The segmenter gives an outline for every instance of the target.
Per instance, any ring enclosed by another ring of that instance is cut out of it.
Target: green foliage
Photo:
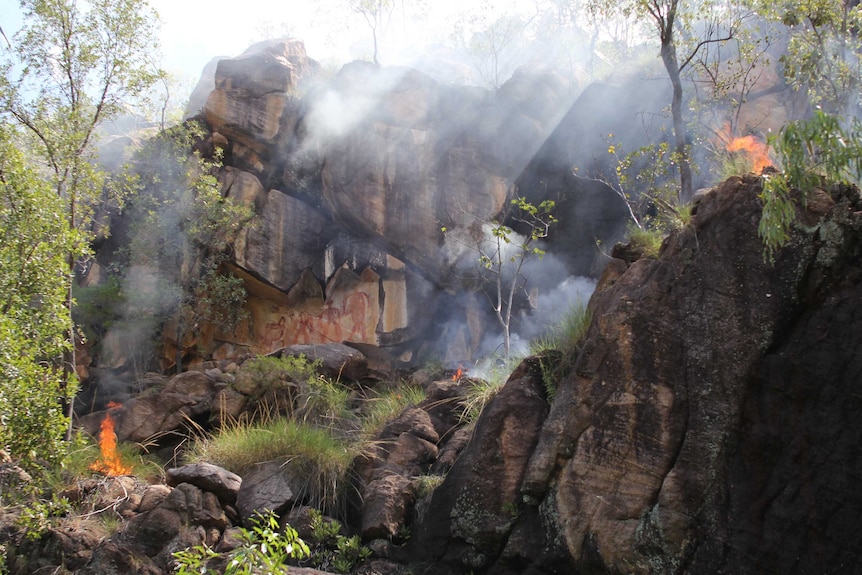
[[[14,321],[7,317],[0,315],[0,444],[11,456],[22,459],[22,465],[27,468],[37,467],[41,462],[56,464],[61,463],[65,451],[62,441],[67,422],[59,403],[61,383],[60,371],[49,363],[43,362],[39,356],[33,354],[33,343]]]
[[[103,284],[87,287],[73,285],[73,294],[75,301],[75,306],[73,310],[73,318],[76,324],[87,339],[92,339],[103,334],[121,315],[121,310],[125,303],[125,297],[121,290],[119,278],[111,276]]]
[[[669,144],[665,142],[643,146],[631,152],[626,152],[621,142],[616,141],[613,134],[608,134],[608,151],[614,170],[613,179],[607,179],[600,175],[583,174],[578,166],[572,170],[577,177],[603,183],[625,202],[632,223],[636,229],[656,228],[666,233],[682,226],[686,216],[683,208],[679,205],[680,189],[673,176],[678,167],[680,159],[678,153],[671,151]]]
[[[16,323],[21,332],[27,334],[35,348],[35,355],[56,355],[64,345],[64,333],[70,326],[67,311],[64,304],[68,287],[68,253],[82,255],[87,251],[82,236],[63,222],[63,202],[54,194],[49,183],[42,179],[38,167],[30,164],[21,149],[20,135],[6,125],[0,125],[0,312]]]
[[[158,270],[160,285],[152,291],[161,299],[150,304],[163,320],[173,314],[178,332],[178,342],[188,330],[195,336],[204,322],[215,325],[225,332],[230,332],[248,316],[244,306],[247,296],[243,280],[230,272],[225,264],[229,249],[254,217],[254,206],[222,196],[217,174],[221,167],[220,151],[216,151],[213,157],[206,157],[195,149],[205,135],[205,129],[193,121],[158,134],[136,155],[135,162],[140,191],[129,210],[131,223],[129,257],[130,272],[139,269]]]
[[[317,370],[321,364],[320,360],[310,361],[304,354],[296,356],[286,356],[282,357],[266,356],[257,357],[244,362],[241,368],[242,376],[250,379],[256,390],[267,390],[273,388],[282,388],[289,383],[300,384],[317,377]]]
[[[178,551],[172,553],[173,561],[174,565],[173,572],[179,575],[204,575],[211,572],[216,573],[215,569],[211,570],[207,565],[213,560],[218,558],[222,555],[205,544],[188,548]]]
[[[0,124],[0,447],[16,458],[22,458],[25,466],[32,468],[40,460],[59,464],[64,451],[60,442],[67,422],[59,406],[59,398],[75,389],[74,382],[69,381],[64,385],[59,359],[68,348],[66,335],[72,326],[65,303],[69,283],[67,258],[69,253],[80,255],[85,251],[81,236],[62,220],[63,204],[34,166],[29,165],[18,145],[17,133]]]
[[[59,298],[53,291],[25,304],[44,313],[45,322],[42,334],[64,322],[65,355],[58,375],[47,378],[43,368],[40,383],[53,391],[71,411],[77,389],[74,371],[74,331],[71,320],[73,304],[71,293],[74,265],[86,251],[83,242],[94,237],[93,216],[97,207],[117,203],[128,182],[122,177],[112,181],[97,162],[96,144],[98,128],[106,121],[118,116],[134,98],[154,82],[158,72],[148,59],[155,52],[155,14],[143,0],[105,0],[85,3],[72,0],[22,0],[23,25],[11,44],[0,56],[0,116],[4,125],[16,125],[21,129],[19,145],[38,172],[39,185],[53,190],[54,200],[42,203],[34,222],[43,227],[46,221],[66,225],[67,231],[57,235],[55,258],[65,258],[65,274],[60,275],[52,262],[46,266],[45,275],[57,274],[65,283],[65,296]],[[26,232],[34,246],[50,237],[30,227]],[[52,361],[54,357],[34,349],[27,354],[31,361]],[[29,326],[4,326],[5,335],[27,333]],[[57,347],[54,334],[45,340],[39,336],[37,346],[50,340],[52,347]],[[65,319],[54,311],[65,305]],[[32,261],[28,254],[19,263]],[[48,423],[53,433],[55,418]]]
[[[64,204],[65,220],[69,227],[89,233],[94,207],[104,200],[106,173],[97,166],[95,145],[99,126],[127,111],[129,103],[149,88],[161,74],[149,57],[156,53],[156,13],[142,0],[107,0],[86,3],[73,0],[22,0],[23,26],[0,64],[4,73],[0,77],[0,105],[3,113],[25,128],[32,137],[31,149],[35,157],[44,162],[46,178]]]
[[[859,56],[862,46],[858,31],[862,25],[862,7],[853,3],[839,0],[807,0],[779,3],[768,0],[761,0],[755,3],[758,12],[786,27],[787,46],[780,59],[786,80],[796,89],[805,91],[813,105],[820,106],[831,113],[848,114],[855,113],[862,101],[860,93],[862,74],[862,60]]]
[[[51,526],[54,519],[66,515],[72,511],[72,506],[67,499],[54,494],[50,500],[37,499],[24,506],[14,525],[22,532],[24,537],[32,541],[39,540]]]
[[[231,331],[250,316],[244,306],[248,296],[243,279],[233,274],[222,272],[219,265],[224,257],[210,257],[205,260],[202,266],[203,270],[199,283],[194,289],[195,313],[202,320],[218,326],[226,332]]]
[[[349,408],[350,393],[347,387],[316,373],[321,364],[320,360],[310,361],[303,355],[279,357],[258,357],[244,363],[238,376],[237,386],[259,404],[258,409],[261,415],[273,415],[280,412],[307,424],[344,430],[352,429],[355,423],[355,414]]]
[[[338,521],[325,519],[319,511],[312,509],[310,512],[313,543],[311,547],[310,562],[314,567],[325,570],[333,570],[337,573],[344,574],[351,572],[371,555],[371,550],[362,545],[359,536],[345,536],[341,534],[342,526]]]
[[[262,573],[271,575],[288,573],[287,560],[307,558],[310,553],[309,548],[292,527],[279,528],[278,519],[272,511],[259,512],[251,519],[252,529],[240,528],[239,533],[240,545],[228,555],[224,575],[256,575]],[[209,573],[208,563],[222,555],[204,545],[172,553],[175,565],[174,572],[178,575],[192,575]]]
[[[359,449],[332,431],[288,419],[277,419],[272,421],[256,424],[238,422],[222,427],[215,435],[195,441],[187,457],[192,461],[204,461],[216,464],[240,475],[245,474],[257,464],[266,461],[288,461],[299,477],[307,478],[303,494],[298,492],[297,497],[318,508],[334,510],[338,509],[346,487],[349,483],[347,479],[351,465]]]
[[[758,232],[764,244],[764,258],[773,260],[776,251],[788,241],[791,226],[795,220],[795,203],[792,193],[799,192],[803,203],[811,190],[831,183],[852,184],[858,185],[862,176],[862,123],[855,118],[846,126],[842,124],[840,117],[817,110],[810,119],[788,123],[770,142],[782,167],[782,172],[764,175],[762,192],[760,197],[764,205]]]

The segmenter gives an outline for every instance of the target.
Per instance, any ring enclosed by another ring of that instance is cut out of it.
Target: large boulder
[[[521,500],[521,483],[549,409],[539,361],[534,359],[521,364],[512,374],[505,385],[484,410],[475,428],[472,440],[449,471],[443,484],[434,491],[426,514],[414,529],[411,545],[415,554],[452,566],[458,572],[485,571],[491,567],[502,552],[513,526],[525,508]],[[541,538],[545,531],[540,530],[522,552],[538,557],[545,543]]]
[[[540,573],[566,564],[571,571],[598,573],[642,572],[651,573],[840,573],[859,563],[862,551],[855,539],[862,515],[862,495],[854,485],[862,470],[857,441],[862,434],[859,355],[854,344],[862,325],[857,309],[862,298],[862,200],[857,189],[840,188],[811,192],[806,209],[800,208],[790,244],[778,253],[774,264],[764,261],[757,226],[761,210],[759,177],[731,178],[699,199],[691,225],[667,239],[659,259],[612,260],[589,305],[593,320],[571,374],[561,381],[549,414],[539,428],[524,424],[519,432],[538,441],[527,457],[507,455],[503,433],[484,438],[478,433],[488,412],[480,421],[476,436],[435,495],[467,493],[489,473],[488,461],[514,466],[510,475],[495,472],[496,491],[515,502],[520,515],[506,525],[493,498],[475,516],[496,528],[474,532],[485,536],[453,540],[415,538],[433,557],[462,566],[457,557],[474,557],[481,569],[495,561]],[[455,507],[450,498],[435,517],[455,534],[466,524],[461,513],[444,514]],[[530,558],[512,549],[529,542],[541,552]],[[495,420],[523,413],[521,406],[511,406]],[[518,484],[512,493],[507,476]]]
[[[329,230],[326,217],[310,205],[275,189],[265,191],[257,177],[251,173],[226,167],[221,176],[224,194],[242,203],[255,206],[256,214],[250,225],[243,228],[233,246],[233,262],[244,271],[285,292],[289,291],[297,282],[305,269],[313,268],[321,275]]]
[[[287,511],[296,504],[300,503],[306,491],[305,487],[307,478],[303,477],[289,462],[281,461],[270,461],[258,465],[253,469],[243,475],[243,481],[237,496],[237,509],[243,522],[247,522],[258,512],[270,510],[276,513],[281,513]]]
[[[383,243],[391,254],[418,266],[433,278],[440,269],[441,226],[490,218],[500,211],[506,198],[508,182],[478,140],[477,124],[487,102],[488,95],[465,89],[455,94],[456,88],[444,88],[420,72],[410,69],[380,68],[360,63],[354,63],[343,68],[327,89],[310,104],[310,112],[304,120],[304,132],[309,143],[317,148],[323,160],[322,181],[325,204],[335,220],[360,237],[371,237]],[[453,99],[458,101],[458,113],[454,118],[449,111]],[[332,118],[337,118],[340,123],[332,125]]]
[[[272,40],[254,45],[237,58],[219,60],[215,74],[215,89],[210,93],[204,109],[207,122],[212,128],[228,137],[233,143],[232,150],[234,159],[243,167],[262,173],[266,168],[265,163],[293,132],[299,113],[297,93],[302,85],[312,80],[321,70],[320,64],[308,57],[303,43],[297,40]]]

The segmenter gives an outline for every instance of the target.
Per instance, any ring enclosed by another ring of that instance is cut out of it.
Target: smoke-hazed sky
[[[207,0],[149,0],[162,19],[162,43],[165,67],[185,77],[196,76],[209,60],[218,56],[236,56],[255,41],[268,37],[288,35],[304,40],[310,57],[320,61],[342,63],[355,59],[368,59],[371,55],[371,30],[363,16],[349,9],[349,0],[323,0],[318,2],[273,0]],[[402,63],[449,39],[459,24],[469,26],[470,18],[479,15],[486,20],[498,14],[528,10],[535,5],[534,0],[397,0],[387,20],[385,30],[380,35],[380,59],[383,64]]]
[[[350,10],[350,0],[322,0],[315,2],[295,0],[147,0],[160,16],[161,64],[179,80],[192,84],[197,81],[204,66],[214,57],[238,55],[254,42],[262,39],[288,35],[305,41],[309,56],[324,63],[342,64],[353,59],[371,59],[371,30],[362,15]],[[450,42],[456,28],[467,29],[479,22],[488,22],[505,13],[536,13],[540,0],[395,0],[380,39],[380,60],[382,64],[403,64],[423,54],[433,53],[442,44]],[[0,0],[0,24],[10,39],[20,26],[22,18],[18,0]]]

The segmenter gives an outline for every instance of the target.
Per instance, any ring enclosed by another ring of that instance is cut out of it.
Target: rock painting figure
[[[369,295],[363,292],[354,292],[344,298],[342,309],[343,313],[351,319],[352,325],[348,339],[352,341],[365,341],[365,329],[366,315],[369,305]]]
[[[284,339],[286,320],[285,316],[281,316],[277,322],[273,322],[267,323],[264,327],[264,340],[267,347],[274,350],[284,346]]]

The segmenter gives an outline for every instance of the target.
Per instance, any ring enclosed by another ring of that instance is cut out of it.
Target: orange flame
[[[90,469],[104,474],[110,476],[118,476],[132,473],[132,468],[122,463],[120,454],[117,448],[117,436],[115,432],[115,423],[110,413],[107,413],[101,423],[99,437],[100,459],[91,465]],[[120,405],[110,401],[107,408],[112,409],[120,406]]]
[[[769,148],[766,143],[752,135],[737,137],[732,137],[730,125],[726,124],[723,132],[722,139],[726,143],[725,147],[728,152],[744,152],[750,161],[753,173],[760,174],[767,167],[773,165],[769,155]]]
[[[460,365],[455,372],[452,377],[452,381],[456,381],[460,379],[464,375],[464,371]]]

